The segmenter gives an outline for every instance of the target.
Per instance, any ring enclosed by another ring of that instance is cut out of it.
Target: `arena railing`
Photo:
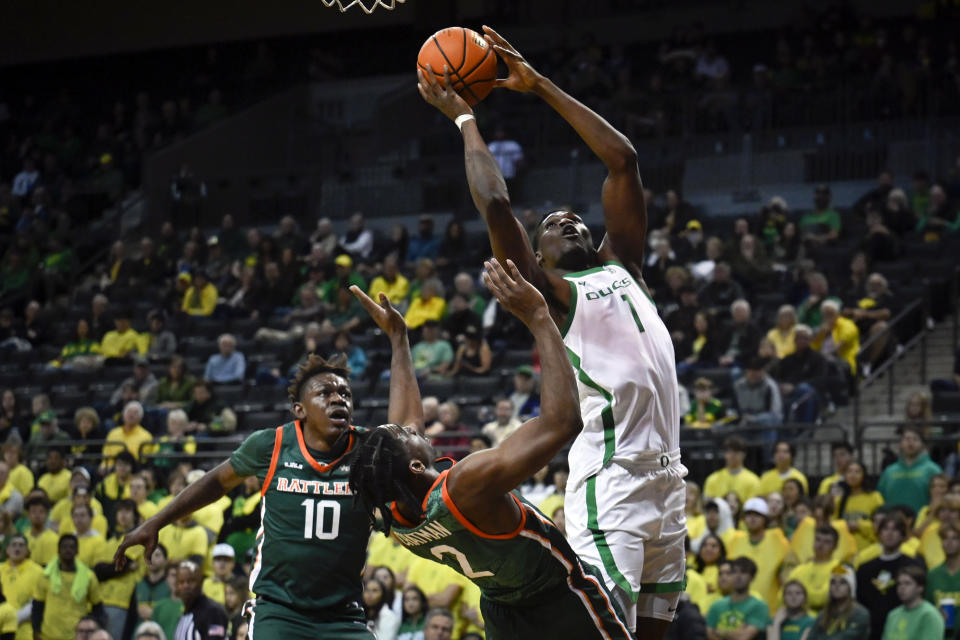
[[[882,376],[887,375],[887,414],[894,414],[895,389],[898,365],[902,363],[907,353],[918,344],[920,358],[919,381],[922,385],[927,383],[927,341],[931,323],[930,300],[928,295],[914,300],[892,319],[885,330],[863,342],[857,355],[858,369],[863,372],[863,365],[868,362],[871,348],[880,341],[905,337],[904,327],[916,326],[917,330],[911,337],[906,340],[896,352],[875,368],[871,369],[869,374],[858,381],[858,388],[853,401],[853,419],[855,431],[860,431],[862,415],[861,390],[877,381]],[[952,327],[953,344],[956,345],[960,328],[960,266],[955,266],[950,274],[947,287],[949,299],[947,303]]]
[[[894,393],[897,365],[908,351],[918,344],[920,345],[921,378],[925,378],[926,366],[926,352],[927,322],[929,318],[929,308],[925,298],[917,298],[910,303],[899,313],[889,321],[886,329],[863,342],[857,356],[858,371],[863,371],[865,366],[869,361],[871,349],[876,344],[884,340],[896,339],[900,330],[909,323],[916,323],[920,330],[905,342],[898,351],[876,367],[871,369],[869,374],[858,381],[858,392],[854,395],[853,412],[855,429],[859,427],[861,412],[861,389],[872,384],[882,376],[887,375],[888,392],[887,397],[887,413],[894,413]]]
[[[932,459],[940,464],[953,477],[960,469],[958,462],[958,435],[960,435],[960,415],[951,415],[922,421],[886,420],[872,420],[863,424],[857,436],[856,447],[859,458],[869,473],[880,474],[886,462],[894,461],[898,455],[899,429],[908,424],[921,427],[924,431],[928,451]]]
[[[853,435],[848,426],[836,423],[799,423],[793,422],[775,426],[769,426],[753,424],[728,424],[706,429],[680,428],[680,445],[683,464],[689,469],[691,479],[701,482],[712,472],[724,466],[723,443],[727,437],[735,435],[743,439],[747,450],[745,466],[757,472],[770,468],[773,445],[778,440],[788,441],[795,447],[794,466],[810,477],[818,477],[832,473],[831,443],[838,441],[849,441]]]
[[[148,449],[166,444],[158,440],[142,443],[136,453],[139,461],[162,459],[189,460],[225,459],[244,440],[246,436],[225,436],[195,439],[198,449],[194,455],[160,451],[148,453]],[[73,464],[91,462],[99,465],[105,458],[113,458],[121,451],[130,451],[122,441],[102,439],[76,439],[74,440],[60,440],[35,445],[37,451],[55,447],[70,451],[67,455]],[[109,456],[104,456],[102,451],[105,444],[117,450]]]

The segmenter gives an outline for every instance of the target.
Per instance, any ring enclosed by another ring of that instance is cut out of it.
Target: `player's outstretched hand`
[[[532,323],[545,318],[549,321],[549,312],[546,301],[540,292],[523,277],[512,260],[507,259],[505,267],[495,258],[485,262],[485,270],[482,277],[485,284],[501,305],[516,316],[529,327]]]
[[[404,318],[392,305],[387,295],[381,292],[379,296],[379,303],[373,300],[356,285],[352,285],[349,289],[373,319],[377,325],[387,336],[391,341],[407,334],[407,328]]]
[[[126,565],[128,560],[124,554],[126,549],[130,547],[139,545],[143,546],[145,550],[144,558],[148,563],[158,543],[158,532],[151,519],[148,519],[125,536],[121,542],[115,554],[114,560],[115,568],[119,571],[123,570]]]
[[[496,80],[495,88],[504,88],[520,92],[528,92],[533,90],[542,77],[508,41],[491,28],[484,24],[483,29],[485,39],[507,66],[509,72],[507,78]]]
[[[444,75],[442,81],[437,79],[432,66],[427,64],[427,73],[418,68],[418,89],[424,100],[439,110],[450,119],[455,121],[461,115],[473,114],[473,110],[459,94],[453,89],[450,80],[449,69],[445,64],[443,69]]]

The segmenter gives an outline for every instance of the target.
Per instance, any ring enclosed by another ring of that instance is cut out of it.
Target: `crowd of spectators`
[[[422,215],[414,232],[399,224],[382,234],[358,212],[337,233],[335,221],[281,218],[275,228],[239,228],[229,213],[215,230],[165,223],[156,235],[92,242],[79,230],[139,180],[139,156],[225,114],[221,89],[266,85],[277,62],[267,46],[259,46],[239,77],[209,48],[191,81],[157,107],[145,92],[115,103],[85,131],[73,120],[76,104],[68,94],[42,108],[28,95],[0,125],[0,301],[11,300],[0,308],[0,546],[1,634],[6,603],[19,627],[55,637],[66,629],[102,627],[115,638],[172,637],[183,608],[209,607],[198,591],[224,608],[224,628],[238,639],[260,492],[252,481],[224,500],[164,530],[161,550],[117,573],[110,562],[122,535],[188,485],[204,465],[194,454],[229,448],[239,435],[286,420],[284,388],[291,372],[312,352],[346,355],[359,396],[356,423],[385,422],[388,354],[349,286],[389,296],[412,328],[414,364],[422,386],[428,435],[455,457],[499,443],[539,409],[537,358],[526,332],[478,287],[481,261],[490,253],[485,234],[468,234],[456,218],[438,230],[433,216]],[[960,165],[936,181],[920,171],[906,184],[887,171],[849,211],[833,207],[829,185],[817,186],[808,204],[773,198],[754,216],[712,219],[697,212],[676,189],[647,193],[649,229],[644,279],[675,343],[685,435],[722,434],[733,424],[763,429],[774,467],[759,477],[744,467],[744,443],[727,440],[724,470],[689,482],[690,600],[678,615],[705,618],[705,637],[746,639],[766,630],[772,637],[797,638],[808,626],[813,637],[900,638],[923,612],[916,589],[943,611],[960,590],[953,577],[960,565],[960,489],[924,451],[924,431],[907,427],[900,441],[901,459],[887,467],[873,491],[868,471],[844,444],[835,447],[836,470],[813,496],[780,425],[821,420],[846,401],[857,383],[897,352],[903,331],[887,331],[898,312],[945,276],[960,229]],[[630,89],[637,80],[627,49],[583,42],[573,56],[560,46],[544,70],[596,107],[622,109],[625,129],[635,136],[680,133],[694,120],[710,129],[762,127],[789,117],[771,110],[783,92],[823,93],[852,78],[871,83],[870,101],[886,116],[914,114],[924,100],[923,84],[957,90],[955,51],[931,23],[884,25],[827,13],[810,34],[786,34],[776,44],[776,61],[753,66],[748,81],[699,26],[679,30],[659,50],[649,92]],[[390,540],[374,536],[363,596],[369,618],[387,638],[463,637],[482,630],[478,590],[458,574],[408,555]],[[523,493],[562,527],[566,470],[560,464],[531,478]],[[494,141],[504,161],[522,169],[522,152],[503,136]],[[64,602],[52,579],[81,585],[87,600]],[[930,419],[930,398],[919,394],[907,407],[909,420]],[[958,392],[960,353],[954,379],[933,381],[934,393]],[[110,250],[90,271],[78,267],[99,245]],[[173,188],[184,199],[192,176],[186,167]],[[693,90],[697,99],[690,113],[673,100]],[[531,232],[539,216],[531,209],[521,218]],[[509,177],[522,194],[522,170]],[[319,54],[310,67],[325,78]]]

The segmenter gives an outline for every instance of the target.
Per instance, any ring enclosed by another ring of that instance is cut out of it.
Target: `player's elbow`
[[[612,172],[619,171],[634,170],[637,165],[637,153],[632,143],[623,136],[611,150],[607,157],[606,162],[608,169]]]
[[[509,196],[505,191],[501,193],[493,193],[488,196],[484,212],[486,219],[490,220],[499,218],[505,216],[513,217]]]

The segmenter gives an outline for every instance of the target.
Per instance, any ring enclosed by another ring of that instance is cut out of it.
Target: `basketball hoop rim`
[[[359,6],[365,14],[370,15],[379,7],[389,11],[394,10],[397,4],[404,4],[407,0],[373,0],[369,7],[365,4],[363,0],[321,0],[324,6],[329,8],[336,5],[341,13],[345,12],[355,6]]]

